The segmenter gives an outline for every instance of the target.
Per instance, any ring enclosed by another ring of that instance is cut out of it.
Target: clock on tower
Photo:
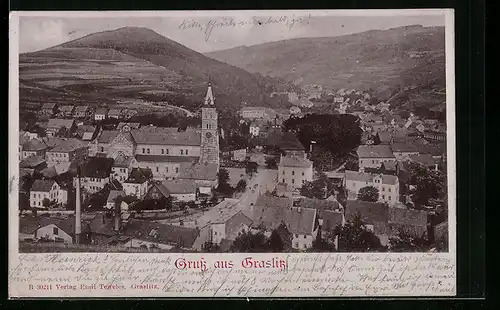
[[[200,161],[203,163],[210,163],[217,164],[217,168],[219,165],[219,152],[218,129],[218,117],[213,96],[211,83],[209,83],[204,103],[202,107],[202,127],[201,132],[202,136],[201,143],[201,157]]]

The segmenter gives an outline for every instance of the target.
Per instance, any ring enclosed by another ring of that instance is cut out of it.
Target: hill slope
[[[216,98],[221,106],[230,109],[238,108],[242,101],[262,103],[272,105],[268,93],[277,89],[291,87],[276,79],[262,79],[260,76],[210,58],[162,36],[148,28],[126,27],[115,30],[96,33],[44,50],[20,55],[20,104],[26,106],[47,102],[58,102],[64,104],[105,104],[112,105],[118,102],[141,103],[141,100],[159,102],[159,106],[168,104],[194,110],[201,104],[209,78],[213,84]]]
[[[205,54],[213,58],[244,69],[250,72],[258,72],[265,75],[284,78],[299,85],[319,84],[331,89],[347,88],[372,89],[382,97],[388,97],[394,89],[412,85],[431,85],[438,88],[445,86],[445,72],[444,27],[423,27],[418,25],[382,30],[377,30],[337,37],[293,39],[251,46],[245,46]],[[422,52],[419,58],[409,56],[415,52]]]

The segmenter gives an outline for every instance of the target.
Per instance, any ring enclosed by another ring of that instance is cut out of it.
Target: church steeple
[[[207,92],[205,98],[204,105],[213,105],[215,104],[213,96],[212,87],[211,83],[209,80]]]

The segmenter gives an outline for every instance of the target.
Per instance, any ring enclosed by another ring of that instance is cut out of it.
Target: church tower
[[[215,106],[212,89],[211,83],[209,83],[205,99],[202,108],[201,151],[201,163],[212,163],[217,165],[217,170],[219,167],[219,146],[218,123],[218,115]]]

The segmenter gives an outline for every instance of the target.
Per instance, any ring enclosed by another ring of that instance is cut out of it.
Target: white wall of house
[[[373,182],[365,182],[353,180],[346,180],[345,184],[348,192],[349,197],[353,198],[357,197],[360,189],[364,187],[371,186],[376,187],[379,191],[379,202],[386,202],[389,204],[393,204],[399,202],[399,182],[393,185],[391,184],[385,184],[381,183],[381,179],[377,178],[374,178]]]
[[[217,224],[213,224],[211,225],[212,243],[216,244],[220,244],[223,238],[224,239],[226,237],[225,234],[225,224],[223,223],[219,223]]]
[[[278,182],[286,183],[289,187],[296,188],[300,188],[307,181],[313,181],[313,167],[306,168],[294,167],[278,166]]]
[[[258,136],[260,132],[260,130],[259,126],[250,126],[249,129],[250,134],[253,136]]]
[[[129,169],[125,167],[112,167],[112,170],[111,179],[115,179],[121,183],[125,182],[127,180],[129,172]]]
[[[106,115],[104,114],[95,114],[94,118],[97,122],[97,120],[102,120],[106,119]]]
[[[264,118],[266,114],[264,110],[265,109],[256,109],[254,110],[242,110],[241,113],[242,117],[245,118]]]
[[[99,191],[103,189],[106,184],[110,181],[109,177],[103,178],[97,178],[85,177],[83,178],[82,179],[82,187],[87,191],[91,193],[94,193]]]
[[[126,195],[130,195],[134,196],[138,198],[142,198],[147,192],[148,186],[148,182],[146,181],[143,183],[128,183],[126,182],[121,185],[123,185],[123,189]]]
[[[138,144],[136,150],[136,155],[154,155],[177,156],[200,156],[201,152],[201,146],[186,146],[164,145],[142,144]]]
[[[153,174],[153,178],[159,180],[170,178],[177,178],[179,175],[180,167],[180,163],[160,162],[144,162],[140,161],[142,162],[137,162],[138,167],[147,169],[151,169]]]
[[[396,160],[403,161],[409,160],[410,158],[410,156],[417,155],[419,155],[419,152],[417,151],[415,152],[393,152],[393,156],[394,155]]]
[[[141,248],[141,245],[146,245],[149,249],[151,245],[155,245],[159,247],[157,248],[168,250],[172,249],[175,246],[171,245],[160,243],[151,242],[143,240],[137,239],[131,239],[131,240],[124,244],[123,247],[130,248]]]
[[[115,206],[115,202],[107,202],[106,206],[106,209],[110,210],[114,210]],[[128,204],[126,202],[122,202],[120,206],[121,207],[121,211],[124,212],[128,211]]]
[[[360,158],[359,161],[359,167],[360,171],[365,168],[379,168],[383,162],[393,162],[397,159],[393,158]]]
[[[54,240],[57,238],[63,239],[65,243],[73,243],[73,239],[72,238],[69,234],[65,232],[55,225],[51,224],[40,228],[36,230],[35,234],[35,238],[37,239],[46,238],[49,240]]]
[[[57,203],[63,204],[67,204],[67,191],[60,188],[60,186],[55,182],[50,190],[46,192],[40,191],[30,191],[30,206],[38,208],[45,208],[42,201],[46,198]]]
[[[313,242],[314,238],[312,234],[302,235],[304,234],[293,234],[292,243],[292,247],[295,249],[301,250],[305,250],[311,247]]]
[[[175,201],[186,202],[195,201],[196,199],[196,193],[192,193],[174,194],[172,192],[171,197],[175,198]]]

